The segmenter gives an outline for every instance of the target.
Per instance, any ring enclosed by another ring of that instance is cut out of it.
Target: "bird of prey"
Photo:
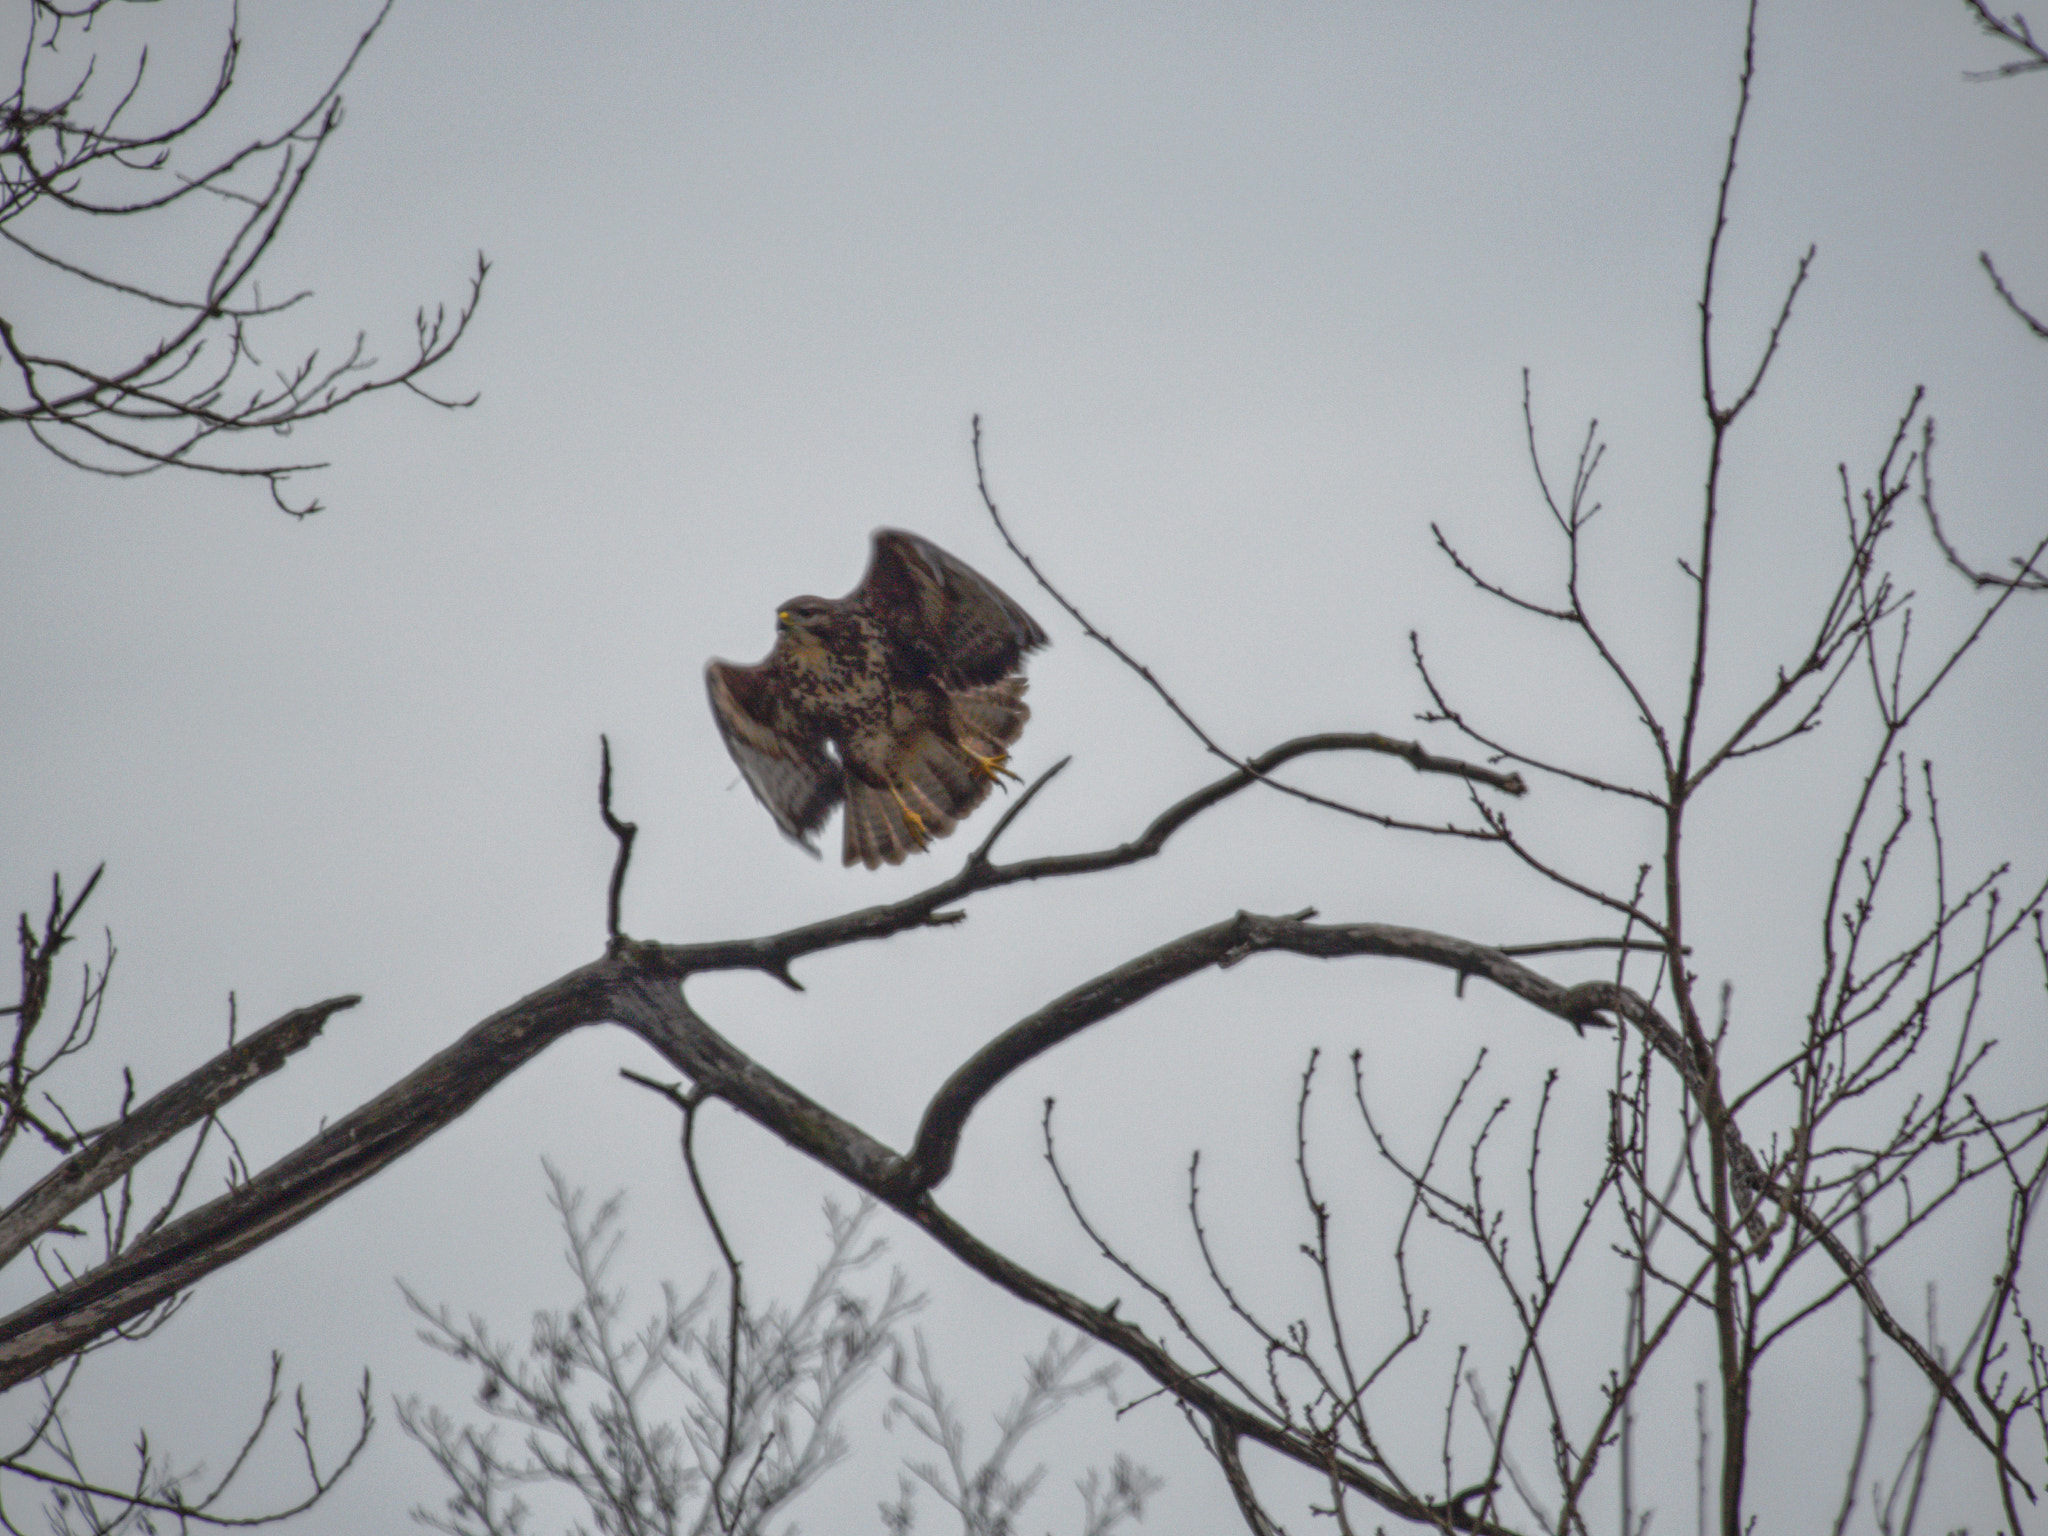
[[[923,537],[886,528],[875,532],[871,562],[859,586],[841,600],[799,596],[779,607],[774,648],[754,667],[712,659],[705,674],[714,719],[749,785],[785,834],[816,855],[813,839],[836,804],[845,801],[843,864],[895,864],[953,830],[1007,770],[1007,750],[1029,718],[1021,660],[1049,640],[1036,621],[989,580]]]

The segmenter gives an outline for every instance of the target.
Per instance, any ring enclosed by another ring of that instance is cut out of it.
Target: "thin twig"
[[[624,886],[637,829],[637,824],[620,820],[613,812],[611,801],[612,781],[612,765],[608,736],[601,734],[601,770],[599,790],[599,802],[602,820],[618,844],[609,884],[607,904],[607,933],[610,940],[617,941],[624,937],[621,926],[621,908]]]

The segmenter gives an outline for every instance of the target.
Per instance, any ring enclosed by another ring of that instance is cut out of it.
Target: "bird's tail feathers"
[[[858,862],[871,869],[887,864],[899,864],[921,846],[905,817],[903,808],[887,787],[871,786],[849,775],[844,810],[844,864],[850,866]]]
[[[954,830],[958,822],[986,798],[994,780],[987,761],[1000,761],[1031,715],[1023,699],[1027,681],[1018,674],[987,684],[949,691],[950,730],[922,729],[901,743],[888,767],[889,785],[866,784],[849,771],[845,807],[844,864],[859,862],[870,868],[897,863]]]
[[[891,784],[875,787],[849,774],[846,802],[844,864],[860,862],[872,869],[883,863],[898,864],[936,839],[948,836],[965,816],[987,796],[992,781],[976,761],[972,739],[965,748],[934,731],[924,730],[909,738],[890,765]]]
[[[977,773],[974,759],[960,746],[928,731],[916,737],[910,749],[895,765],[897,787],[933,837],[944,836],[987,795],[987,777]]]

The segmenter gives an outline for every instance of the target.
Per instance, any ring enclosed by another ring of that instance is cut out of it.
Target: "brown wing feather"
[[[715,660],[706,665],[706,680],[713,716],[731,754],[750,787],[786,835],[817,857],[818,850],[812,840],[844,793],[843,771],[819,741],[804,737],[783,705],[772,666],[743,667]]]
[[[866,576],[847,601],[865,605],[889,637],[922,669],[954,687],[997,681],[1015,669],[1025,653],[1050,643],[1044,632],[1025,610],[988,579],[925,538],[900,530],[882,529],[875,532],[873,554]]]

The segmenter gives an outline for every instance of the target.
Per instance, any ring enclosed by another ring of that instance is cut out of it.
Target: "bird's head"
[[[777,614],[778,639],[798,650],[821,649],[836,617],[837,605],[828,600],[812,596],[802,596],[789,600],[779,608]]]

